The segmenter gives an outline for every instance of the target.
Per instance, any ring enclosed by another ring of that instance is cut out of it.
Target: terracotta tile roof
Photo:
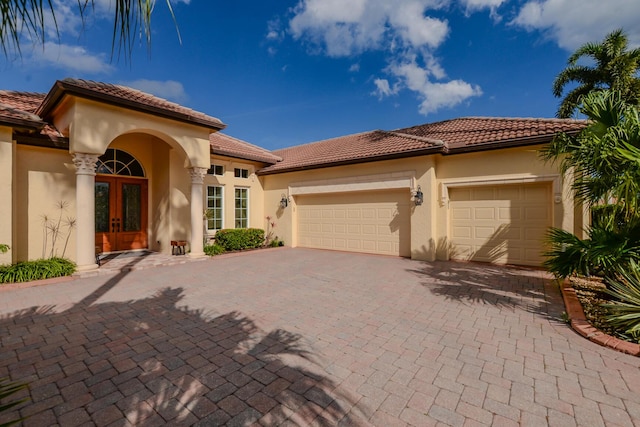
[[[582,120],[560,119],[525,118],[467,117],[432,123],[396,130],[398,133],[432,138],[442,141],[449,150],[455,150],[456,148],[473,146],[481,144],[498,143],[513,140],[523,140],[544,137],[550,138],[558,132],[566,132],[579,131],[584,127],[586,122]]]
[[[275,164],[283,159],[271,153],[270,151],[244,141],[240,140],[219,132],[210,134],[211,153],[216,154],[261,162],[269,164]]]
[[[38,107],[42,102],[46,95],[42,93],[0,90],[0,103],[6,104],[23,111],[31,113],[34,113]]]
[[[59,102],[66,93],[139,111],[161,116],[218,130],[222,129],[226,126],[219,119],[169,101],[141,91],[124,86],[86,80],[68,78],[57,81],[36,112],[43,117],[47,116],[48,112]]]
[[[39,129],[44,126],[44,122],[34,112],[44,97],[44,95],[36,93],[10,91],[2,90],[0,93],[0,123],[16,126],[21,126],[29,128]]]
[[[282,157],[283,161],[275,165],[262,169],[260,173],[268,173],[285,170],[312,168],[357,162],[377,160],[385,158],[402,157],[409,155],[425,154],[438,150],[440,146],[439,142],[428,138],[408,135],[403,135],[393,132],[375,130],[321,141],[274,151],[273,154]]]
[[[275,155],[282,157],[283,161],[259,171],[259,175],[338,165],[356,163],[434,153],[451,154],[458,152],[483,150],[541,143],[550,141],[557,132],[577,132],[586,125],[586,121],[559,119],[508,118],[486,118],[477,117],[455,119],[389,131],[380,130],[345,136],[274,151]]]

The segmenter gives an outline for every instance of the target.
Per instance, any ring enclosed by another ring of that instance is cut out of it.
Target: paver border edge
[[[589,323],[584,313],[583,307],[576,294],[575,289],[570,286],[569,280],[564,280],[560,285],[566,311],[570,321],[570,326],[578,333],[589,340],[602,346],[608,347],[617,351],[635,356],[640,356],[640,344],[628,342],[604,333]]]

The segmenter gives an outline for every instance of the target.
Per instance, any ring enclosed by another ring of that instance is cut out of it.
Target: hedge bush
[[[43,259],[32,261],[19,262],[15,264],[7,265],[0,265],[0,283],[11,283],[32,281],[71,275],[75,272],[76,266],[72,261],[62,258],[51,258],[49,259]]]
[[[215,242],[227,251],[232,251],[258,248],[264,245],[264,229],[248,228],[246,229],[225,229],[217,231],[215,238]]]
[[[212,256],[221,254],[225,252],[225,248],[218,244],[210,244],[204,246],[204,253],[209,256]]]

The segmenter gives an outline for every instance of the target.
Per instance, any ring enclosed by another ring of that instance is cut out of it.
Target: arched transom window
[[[132,155],[122,150],[109,148],[98,160],[96,173],[101,174],[125,176],[140,177],[145,177],[143,166]]]

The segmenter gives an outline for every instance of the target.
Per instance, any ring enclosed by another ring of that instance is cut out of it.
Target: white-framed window
[[[235,228],[249,228],[249,223],[248,219],[249,217],[249,188],[235,188]]]
[[[207,209],[207,230],[217,231],[223,228],[223,212],[224,188],[221,186],[207,186],[207,199],[206,203]]]
[[[224,175],[224,166],[222,165],[211,164],[211,167],[208,169],[207,174],[212,175],[220,176]]]
[[[248,169],[240,168],[234,168],[234,176],[237,178],[248,178],[249,174],[249,170]]]

